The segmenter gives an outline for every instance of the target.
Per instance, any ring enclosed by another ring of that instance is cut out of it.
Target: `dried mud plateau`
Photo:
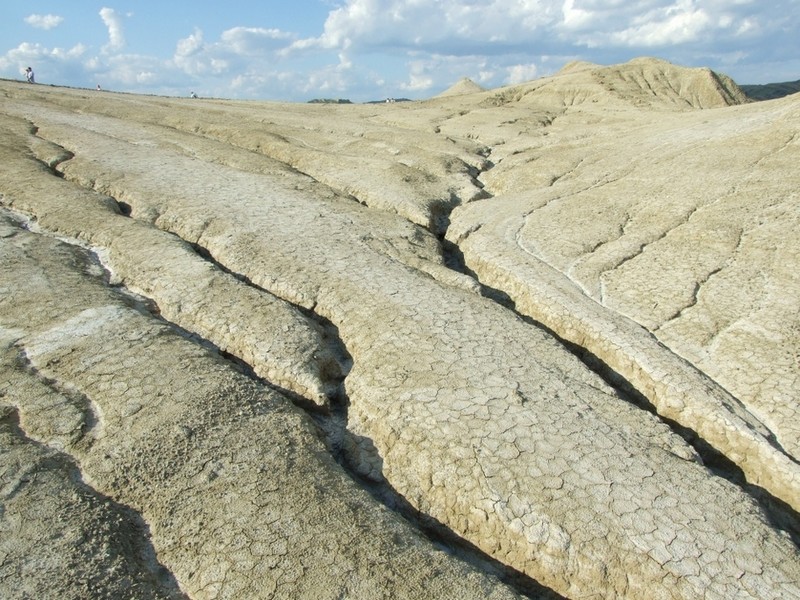
[[[0,81],[0,596],[7,598],[749,598],[800,599],[800,195],[800,96],[749,104],[732,81],[711,72],[642,59],[611,67],[574,63],[553,77],[487,92],[463,85],[428,101],[369,105],[312,105],[149,97]]]

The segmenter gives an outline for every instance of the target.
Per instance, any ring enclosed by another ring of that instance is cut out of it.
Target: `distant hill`
[[[741,85],[739,86],[749,99],[756,100],[764,100],[775,99],[800,92],[800,80],[792,82],[775,83],[760,85]]]
[[[364,104],[383,104],[388,103],[405,102],[409,102],[413,100],[406,98],[385,98],[387,99],[368,101]]]
[[[347,99],[336,99],[321,98],[317,99],[313,99],[308,101],[309,104],[352,104],[351,100]]]
[[[463,95],[485,91],[485,89],[470,79],[468,78],[463,78],[436,97],[456,96]]]
[[[623,64],[604,66],[586,62],[574,62],[566,65],[555,75],[495,90],[482,100],[484,107],[499,106],[514,102],[529,104],[537,107],[548,106],[557,111],[566,107],[585,103],[634,106],[640,108],[678,109],[682,110],[720,107],[746,103],[749,99],[731,78],[706,68],[691,68],[674,65],[668,61],[651,57],[640,57]]]

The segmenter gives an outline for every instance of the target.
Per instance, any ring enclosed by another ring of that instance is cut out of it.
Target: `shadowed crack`
[[[338,421],[330,423],[333,430],[337,428],[343,438],[348,435],[346,427],[347,423],[347,413],[348,399],[343,394],[341,397],[337,397],[333,412],[339,417]],[[444,248],[444,252],[448,261],[455,270],[462,268],[466,271],[463,265],[464,260],[459,258],[457,249],[454,245],[453,249]],[[513,303],[506,293],[502,292],[496,292],[484,286],[485,295],[494,294],[497,302],[509,308],[513,308]],[[392,495],[393,491],[391,489],[380,492],[385,498],[388,493],[389,500],[384,500],[387,505],[391,504],[394,510],[401,510],[396,507],[403,505],[404,500],[402,497],[392,500]],[[418,513],[416,516],[412,513],[411,517],[419,521],[424,520],[424,515],[420,516]],[[238,279],[249,285],[253,285],[246,279]],[[317,420],[322,418],[318,415],[313,415]],[[239,360],[235,357],[229,357],[233,360]],[[342,347],[342,351],[346,352],[346,348]],[[366,444],[370,440],[363,440]],[[381,459],[377,455],[376,460]],[[246,362],[242,364],[246,367]],[[332,443],[332,448],[336,448]],[[340,444],[339,449],[343,448]],[[461,267],[458,266],[460,261]]]
[[[4,493],[4,511],[14,510],[19,516],[26,515],[23,505],[15,510],[10,504],[15,496],[24,490],[31,500],[39,494],[46,494],[42,501],[55,503],[65,514],[66,520],[60,525],[68,528],[76,510],[93,525],[92,535],[69,542],[70,547],[63,559],[81,557],[90,561],[101,560],[110,569],[75,573],[79,577],[87,578],[78,582],[84,591],[100,597],[121,588],[136,589],[137,597],[183,599],[189,598],[181,591],[175,576],[158,559],[150,540],[150,528],[138,511],[103,494],[84,481],[79,464],[73,456],[29,435],[21,426],[18,407],[0,406],[0,431],[10,435],[34,450],[33,463],[28,466],[29,471],[16,474],[19,478],[12,493]],[[26,556],[25,560],[40,560],[43,569],[53,568],[52,559],[48,557],[49,548],[40,548],[42,555]],[[54,495],[48,486],[60,479],[68,481],[72,489],[66,489],[64,495]],[[56,383],[40,375],[35,369],[26,368],[49,388]],[[6,553],[3,568],[14,562],[14,556]],[[26,579],[24,575],[16,584],[25,589]],[[56,548],[69,538],[68,534],[63,542],[55,539]],[[24,525],[32,527],[36,523],[29,521]],[[96,557],[91,556],[92,551],[101,553]],[[13,447],[4,449],[13,452]]]
[[[701,458],[705,467],[712,473],[736,485],[757,502],[773,526],[787,533],[800,548],[800,514],[787,504],[764,489],[748,482],[741,468],[705,440],[692,429],[659,414],[655,406],[627,380],[594,354],[582,347],[560,338],[552,330],[548,332],[562,343],[567,350],[577,357],[589,368],[603,379],[615,392],[619,398],[650,413],[667,425],[693,448]],[[529,317],[521,316],[524,320],[531,321]],[[542,324],[535,324],[547,330]]]
[[[102,419],[97,406],[86,395],[75,389],[41,373],[28,356],[24,347],[14,345],[14,368],[31,376],[63,398],[81,414],[82,420],[79,433],[68,436],[72,439],[66,440],[66,444],[80,441],[89,445],[101,434],[102,424]]]
[[[525,574],[496,560],[434,517],[418,510],[381,475],[377,477],[361,475],[357,465],[349,458],[348,447],[358,446],[361,460],[366,460],[372,465],[382,465],[382,459],[371,440],[363,436],[353,434],[347,427],[350,402],[347,395],[343,394],[332,406],[331,414],[311,413],[314,419],[325,434],[328,447],[337,462],[358,485],[370,493],[372,497],[408,522],[438,548],[498,578],[524,597],[546,600],[560,600],[564,597]]]
[[[513,299],[502,290],[498,290],[479,282],[483,295],[511,311],[528,324],[544,331],[601,378],[615,393],[618,398],[652,414],[688,443],[702,459],[704,465],[711,473],[734,484],[757,502],[772,525],[788,534],[797,546],[800,547],[800,514],[788,504],[761,487],[748,482],[740,467],[715,448],[694,430],[660,414],[651,401],[631,384],[628,380],[587,349],[563,338],[547,326],[524,314],[517,311]],[[447,244],[448,265],[455,269],[464,262],[457,244]],[[477,279],[477,275],[464,266],[460,272]],[[777,442],[773,436],[769,441],[777,446]]]
[[[523,596],[545,600],[557,600],[563,597],[525,574],[502,563],[487,554],[436,519],[418,510],[391,486],[381,474],[377,479],[363,475],[349,457],[348,448],[358,446],[361,460],[367,460],[370,464],[382,466],[382,460],[372,441],[364,436],[353,434],[348,428],[348,413],[350,401],[345,391],[344,379],[352,366],[353,360],[338,332],[338,328],[327,319],[309,309],[296,307],[320,325],[326,333],[329,344],[345,369],[336,396],[331,398],[330,411],[322,411],[318,405],[291,392],[287,394],[297,406],[309,414],[324,434],[327,446],[332,455],[348,476],[380,503],[399,515],[439,548],[497,577]],[[246,276],[232,271],[214,259],[210,252],[202,246],[192,244],[198,254],[222,270],[256,289],[262,290]],[[232,361],[241,372],[266,385],[274,386],[256,375],[252,367],[238,357],[223,353],[225,357]],[[449,259],[459,261],[456,251]]]

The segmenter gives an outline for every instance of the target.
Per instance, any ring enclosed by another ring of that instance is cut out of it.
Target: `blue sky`
[[[356,102],[392,97],[423,98],[434,96],[465,76],[489,89],[551,75],[572,59],[612,65],[639,56],[656,56],[685,66],[706,66],[727,74],[741,84],[800,80],[800,0],[390,0],[196,1],[191,3],[145,0],[70,1],[4,0],[0,13],[0,77],[22,79],[25,66],[32,66],[38,82],[71,86],[181,96],[195,90],[200,96],[298,101],[316,98],[348,98]]]

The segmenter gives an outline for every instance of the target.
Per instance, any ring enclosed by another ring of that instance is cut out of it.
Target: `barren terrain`
[[[275,103],[152,97],[0,81],[0,596],[7,598],[754,598],[800,598],[800,123],[800,96],[753,104],[723,75],[646,58],[610,67],[575,62],[555,76],[487,92],[465,82],[428,101],[364,105]]]

